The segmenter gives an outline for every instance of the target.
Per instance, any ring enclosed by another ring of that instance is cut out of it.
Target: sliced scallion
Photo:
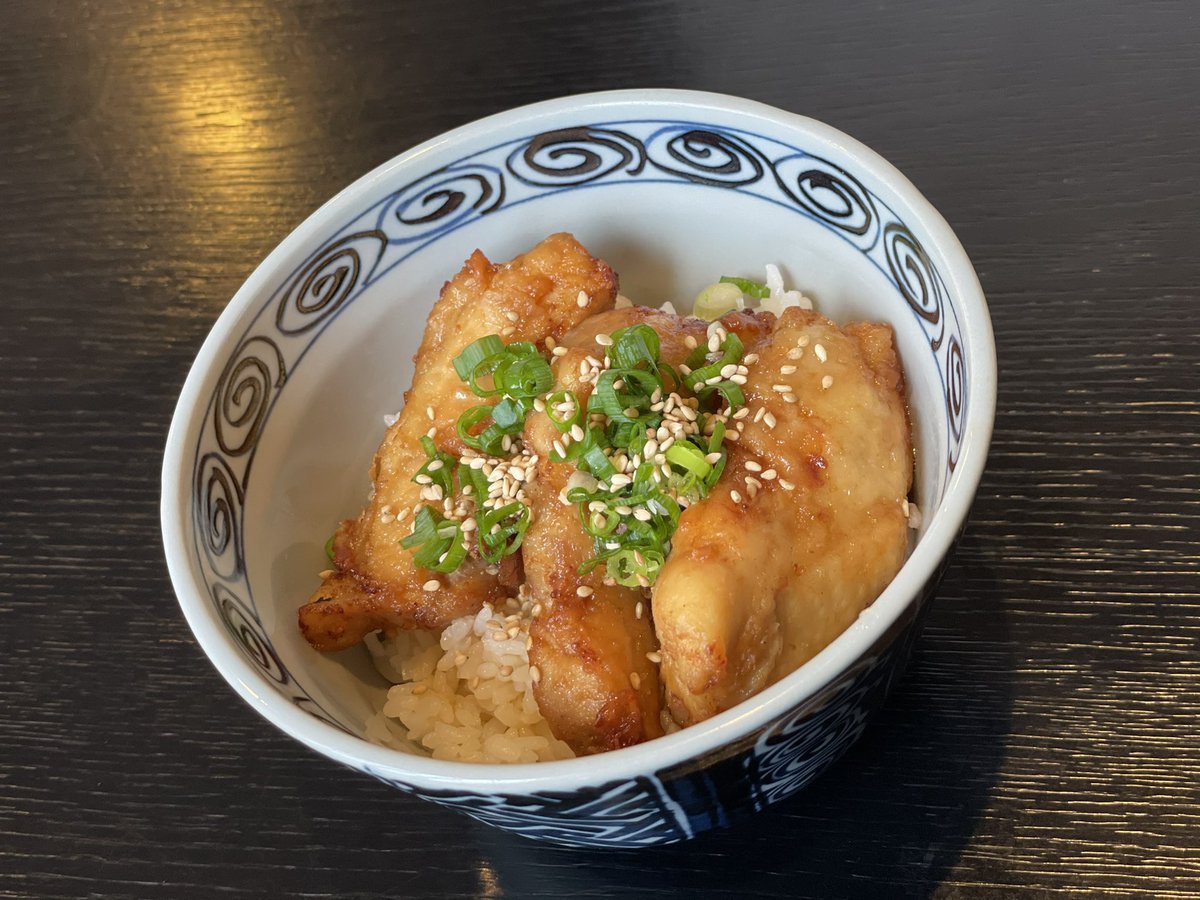
[[[771,294],[770,288],[766,284],[749,279],[730,276],[721,276],[718,283],[735,285],[744,295],[758,299],[767,299]]]

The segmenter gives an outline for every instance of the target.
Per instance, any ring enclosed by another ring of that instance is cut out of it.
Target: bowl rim
[[[723,94],[678,89],[628,89],[564,96],[503,111],[449,130],[401,153],[357,179],[315,210],[268,254],[225,306],[193,362],[173,414],[163,459],[160,514],[166,559],[172,584],[185,617],[204,653],[237,693],[272,724],[313,749],[350,766],[416,788],[508,794],[573,790],[658,772],[711,753],[781,718],[813,697],[867,653],[871,647],[917,601],[923,585],[933,577],[963,527],[984,469],[993,426],[996,395],[996,357],[989,311],[979,280],[963,247],[943,217],[897,169],[865,145],[823,122],[755,101]],[[945,263],[942,273],[949,294],[956,299],[961,329],[971,354],[968,406],[958,460],[949,479],[937,513],[897,575],[871,606],[874,615],[860,618],[801,668],[726,712],[678,732],[645,743],[592,756],[552,762],[497,764],[442,761],[376,745],[322,721],[294,705],[242,656],[211,609],[207,593],[198,583],[183,539],[189,522],[190,469],[185,456],[204,417],[202,400],[245,308],[266,288],[280,266],[351,203],[417,160],[497,128],[571,112],[593,113],[638,108],[660,112],[688,110],[756,120],[832,144],[903,201]]]

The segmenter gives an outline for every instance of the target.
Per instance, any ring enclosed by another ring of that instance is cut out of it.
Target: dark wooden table
[[[0,897],[639,897],[712,893],[740,896],[1194,896],[1200,893],[1200,235],[1200,9],[1189,3],[783,3],[675,2],[489,3],[21,2],[0,11],[0,231],[4,240],[0,335]],[[821,782],[751,823],[680,846],[635,854],[574,852],[525,842],[401,795],[306,751],[235,699],[194,643],[169,587],[158,534],[158,472],[169,416],[191,360],[220,309],[261,257],[320,202],[366,170],[419,141],[484,114],[559,94],[628,86],[691,87],[740,94],[823,119],[869,143],[904,170],[951,222],[972,255],[991,303],[1002,373],[994,445],[973,517],[901,690],[861,743]]]

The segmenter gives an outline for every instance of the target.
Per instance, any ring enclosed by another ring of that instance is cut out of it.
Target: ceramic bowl
[[[971,263],[946,222],[902,175],[873,151],[822,123],[746,100],[693,92],[641,90],[568,97],[513,110],[464,126],[399,155],[339,193],[287,236],[247,280],[217,321],[186,380],[170,430],[162,477],[162,526],[170,574],[184,613],[204,652],[235,690],[271,723],[320,753],[407,792],[530,837],[574,845],[634,847],[679,841],[785,798],[815,778],[854,742],[903,670],[944,563],[965,521],[984,466],[994,416],[996,360],[987,307]],[[503,261],[564,229],[619,271],[623,293],[653,306],[669,299],[680,307],[721,273],[755,274],[772,261],[833,320],[870,319],[892,323],[906,373],[917,449],[917,497],[925,519],[903,570],[858,621],[804,667],[748,701],[704,723],[635,747],[577,760],[511,766],[443,762],[374,745],[363,736],[386,691],[361,648],[330,656],[311,651],[298,633],[295,614],[324,566],[323,543],[337,521],[357,513],[368,492],[368,462],[411,377],[413,355],[439,287],[475,248]]]

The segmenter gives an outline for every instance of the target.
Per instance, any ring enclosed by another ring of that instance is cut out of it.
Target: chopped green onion
[[[730,381],[723,381],[712,385],[707,385],[700,390],[697,395],[702,401],[707,400],[714,392],[720,393],[731,411],[735,411],[745,404],[745,395],[738,385]]]
[[[711,465],[705,459],[705,454],[691,442],[676,442],[670,446],[666,452],[666,458],[671,465],[678,466],[702,479],[711,471]]]
[[[504,344],[499,336],[494,334],[480,338],[469,345],[454,359],[453,364],[460,380],[467,381],[476,370],[480,363],[504,350]]]
[[[583,454],[580,468],[588,472],[601,481],[607,481],[617,473],[609,458],[598,445],[593,445]]]
[[[422,484],[439,485],[442,489],[444,496],[450,496],[453,492],[453,475],[457,460],[450,454],[438,451],[432,439],[427,436],[422,436],[419,441],[427,456],[427,460],[412,478],[415,483]],[[428,479],[422,482],[422,478]]]
[[[489,489],[489,483],[481,468],[477,469],[467,465],[459,465],[458,474],[462,493],[467,494],[467,487],[471,488],[468,495],[473,498],[477,506],[481,505],[483,500],[487,498]]]
[[[521,357],[512,361],[496,374],[496,384],[507,396],[521,398],[531,398],[544,393],[552,387],[554,382],[553,374],[549,363],[539,355]]]
[[[583,411],[575,393],[569,390],[560,390],[545,397],[546,413],[551,422],[560,433],[568,432],[574,425],[582,422]],[[556,407],[565,403],[570,403],[574,409],[570,414],[559,412]]]
[[[617,368],[632,369],[644,364],[653,369],[658,365],[660,350],[660,338],[652,328],[644,324],[638,324],[617,330],[611,336],[613,343],[608,349],[607,354]]]
[[[693,315],[709,321],[715,320],[727,313],[744,307],[744,298],[742,292],[736,285],[719,282],[708,286],[699,292],[693,304]]]
[[[752,297],[756,299],[765,299],[771,296],[770,289],[763,283],[748,279],[729,276],[721,276],[718,283],[735,285],[744,295]]]
[[[330,536],[324,546],[324,551],[327,558],[332,564],[334,561],[334,541],[336,536],[336,532]]]
[[[523,401],[515,400],[511,396],[506,396],[491,409],[493,423],[507,433],[511,433],[522,428],[529,408]]]
[[[726,432],[726,427],[724,423],[718,421],[714,426],[713,432],[709,440],[708,449],[708,453],[717,452],[720,448]]]
[[[729,332],[720,347],[722,354],[721,358],[715,362],[692,371],[687,377],[689,382],[693,385],[693,389],[699,392],[707,379],[719,375],[726,366],[739,364],[744,354],[744,346],[736,333]]]
[[[483,405],[470,408],[461,415],[456,424],[456,431],[459,437],[466,445],[479,450],[481,443],[478,435],[470,430],[491,416],[492,407]]]
[[[646,584],[652,584],[665,561],[665,554],[658,548],[627,546],[614,552],[606,561],[607,574],[619,584],[629,587],[641,586],[644,579]]]
[[[484,509],[477,517],[477,529],[480,553],[489,563],[496,564],[502,557],[510,555],[520,548],[525,533],[531,521],[531,512],[529,507],[519,502],[514,502],[497,509]]]
[[[415,549],[413,558],[416,565],[422,568],[445,573],[451,572],[458,568],[467,553],[459,523],[444,518],[441,514],[427,506],[422,506],[415,517],[413,532],[399,543],[405,549]]]

